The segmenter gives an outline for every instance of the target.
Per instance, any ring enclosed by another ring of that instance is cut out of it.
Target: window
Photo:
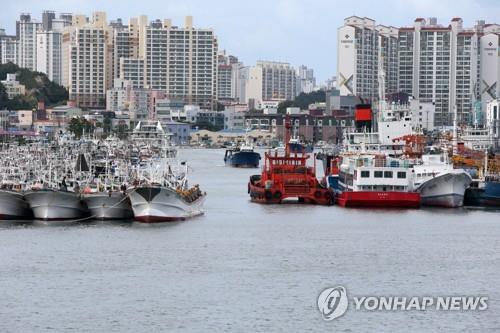
[[[374,177],[377,178],[382,178],[383,176],[383,172],[381,171],[374,171]]]
[[[406,172],[402,171],[404,172],[399,171],[401,172],[397,172],[397,178],[400,179],[405,179],[406,177]]]
[[[393,172],[391,171],[384,171],[384,178],[392,178],[393,176]]]
[[[370,176],[370,171],[361,171],[361,178],[369,178]]]

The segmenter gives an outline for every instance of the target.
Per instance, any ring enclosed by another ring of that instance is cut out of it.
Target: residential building
[[[189,144],[191,137],[191,125],[186,123],[179,122],[173,121],[169,121],[171,122],[167,122],[162,126],[165,128],[166,132],[170,134],[170,139],[174,144],[178,145],[182,145]]]
[[[499,96],[500,66],[500,56],[498,52],[500,27],[498,24],[487,24],[483,21],[478,21],[472,28],[464,28],[462,18],[453,18],[449,25],[440,25],[435,18],[426,19],[417,18],[412,27],[397,28],[378,25],[371,19],[353,16],[346,19],[343,26],[338,31],[338,79],[337,84],[341,95],[355,95],[372,102],[380,98],[379,86],[379,74],[384,73],[385,95],[404,92],[423,103],[435,103],[435,126],[447,126],[452,125],[456,108],[458,124],[477,124],[485,110],[487,102]]]
[[[18,42],[16,36],[5,35],[5,29],[0,29],[0,64],[2,64],[10,62],[16,64],[17,62],[17,54]]]
[[[342,132],[345,127],[352,125],[352,120],[348,121],[336,119],[335,117],[327,115],[321,115],[317,116],[303,113],[290,115],[277,114],[275,113],[267,114],[252,112],[245,114],[245,124],[246,128],[268,132],[271,136],[283,141],[285,137],[285,120],[288,119],[294,128],[296,134],[306,142],[313,142],[322,141],[334,143],[339,143],[342,139]]]
[[[59,21],[51,20],[50,25],[53,30],[47,31],[46,30],[37,32],[37,52],[36,69],[38,72],[42,72],[46,74],[50,80],[60,84],[62,83],[62,32],[64,28],[64,21]]]
[[[146,29],[146,49],[145,54],[146,84],[150,89],[165,91],[171,98],[182,99],[189,104],[196,104],[212,108],[217,97],[217,39],[212,29],[199,29],[193,27],[192,17],[188,16],[185,20],[184,28],[173,26],[170,20],[157,20],[151,23]]]
[[[155,120],[159,120],[163,124],[173,121],[172,116],[173,113],[178,113],[184,109],[185,104],[184,100],[180,99],[171,99],[168,98],[164,99],[160,99],[156,100],[156,115]]]
[[[7,74],[6,79],[1,81],[2,85],[4,86],[9,99],[13,99],[16,96],[25,94],[25,87],[24,85],[19,83],[20,82],[16,80],[16,74]]]
[[[388,27],[381,25],[377,25],[376,29],[378,33],[378,57],[379,61],[377,66],[378,76],[383,71],[385,83],[385,92],[384,90],[385,96],[398,92],[398,29],[392,26]]]
[[[42,23],[32,20],[30,14],[21,14],[19,19],[16,23],[16,34],[18,42],[17,63],[20,67],[35,71],[37,63],[36,59],[37,55],[37,32],[42,29]]]
[[[149,89],[139,88],[135,88],[130,81],[119,79],[115,79],[113,88],[107,91],[106,98],[106,110],[117,113],[118,112],[127,113],[131,122],[134,124],[139,121],[147,119],[150,111],[149,108],[149,104],[151,92]]]
[[[236,98],[236,93],[235,84],[233,81],[237,79],[237,77],[233,72],[238,70],[238,65],[240,64],[235,56],[230,55],[226,55],[226,51],[222,51],[218,53],[217,76],[217,95],[218,101],[225,103],[229,103],[233,102]]]
[[[344,25],[338,29],[338,35],[337,48],[338,52],[337,63],[337,87],[340,91],[340,95],[352,95],[361,97],[369,101],[374,101],[378,99],[378,56],[379,34],[374,20],[355,16],[351,16],[344,20]]]
[[[133,88],[144,88],[148,86],[145,83],[145,64],[144,59],[136,58],[123,57],[119,59],[119,78],[123,80],[130,81]]]
[[[105,107],[105,99],[108,86],[109,64],[108,60],[109,48],[109,29],[106,22],[106,15],[102,12],[95,12],[91,23],[87,23],[87,19],[81,16],[73,16],[73,25],[64,30],[63,37],[63,60],[62,83],[69,91],[69,95],[70,99],[75,100],[78,106],[85,108],[101,108]]]
[[[245,102],[260,107],[266,101],[278,101],[293,100],[296,95],[296,84],[297,82],[295,69],[287,63],[264,61],[258,61],[256,65],[249,68],[248,75],[245,87]]]
[[[297,75],[297,95],[301,93],[310,93],[315,90],[316,84],[316,80],[314,76],[314,71],[312,68],[308,68],[307,66],[302,65],[298,68]]]

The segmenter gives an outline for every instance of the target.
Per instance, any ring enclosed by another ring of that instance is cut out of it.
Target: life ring
[[[281,192],[280,191],[276,191],[274,194],[274,198],[278,200],[280,200],[282,196]]]
[[[272,199],[272,195],[273,196],[271,191],[267,190],[266,190],[264,194],[265,199],[268,201]]]
[[[321,198],[321,193],[318,189],[314,194],[314,197],[317,199]]]

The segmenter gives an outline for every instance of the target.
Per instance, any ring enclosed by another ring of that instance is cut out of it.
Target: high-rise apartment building
[[[16,36],[10,36],[6,34],[4,29],[0,29],[0,64],[9,63],[7,62],[17,63],[17,50],[18,44]]]
[[[109,27],[107,26],[105,13],[101,12],[94,13],[92,21],[88,23],[86,18],[81,16],[73,16],[73,25],[65,29],[63,36],[63,49],[62,53],[63,59],[62,83],[69,91],[70,99],[75,100],[80,107],[86,107],[90,108],[97,107],[105,107],[105,99],[108,86],[108,70],[109,64],[108,53],[110,45],[109,38]]]
[[[440,25],[434,17],[428,20],[421,18],[416,19],[413,26],[398,28],[376,25],[372,19],[353,17],[346,18],[344,26],[338,29],[338,70],[337,85],[342,95],[355,95],[374,102],[380,97],[378,91],[378,74],[382,69],[385,80],[385,94],[404,92],[424,103],[434,103],[436,112],[434,120],[437,126],[452,125],[456,108],[458,123],[472,123],[480,109],[484,110],[486,101],[499,97],[498,83],[500,79],[500,55],[498,51],[499,26],[495,24],[486,24],[480,20],[473,28],[464,28],[461,18],[453,18],[448,26]],[[374,38],[378,43],[373,43]]]
[[[221,51],[218,55],[217,66],[217,97],[219,101],[224,101],[228,102],[236,99],[235,91],[233,81],[235,78],[232,72],[238,68],[233,65],[238,64],[238,59],[231,55],[226,55],[225,51]]]
[[[52,29],[52,23],[55,18],[56,18],[55,13],[56,12],[52,11],[44,10],[42,14],[42,30],[47,31],[53,30]]]
[[[297,71],[297,94],[304,93],[310,93],[315,90],[316,84],[316,80],[314,76],[314,70],[311,68],[306,67],[308,66],[300,65]]]
[[[296,95],[296,84],[297,82],[295,69],[287,63],[264,61],[258,61],[256,65],[249,68],[245,89],[245,102],[248,103],[253,100],[255,106],[260,105],[264,102],[269,101],[278,101],[293,100]]]
[[[380,76],[380,71],[383,71],[385,79],[385,95],[392,94],[398,92],[398,29],[391,26],[389,27],[377,24],[376,29],[378,33],[378,58],[379,60],[377,70]],[[378,86],[378,79],[377,81],[376,80]]]
[[[36,70],[45,73],[51,81],[61,84],[62,82],[62,34],[65,24],[63,20],[51,20],[51,31],[37,31],[37,63]]]
[[[42,24],[31,19],[31,14],[21,14],[19,21],[16,22],[16,34],[18,42],[17,59],[17,63],[20,67],[25,68],[31,70],[36,70],[36,60],[37,52],[36,47],[37,43],[37,32],[42,29]]]
[[[344,20],[344,25],[338,29],[338,39],[337,48],[338,52],[337,63],[337,86],[342,95],[355,95],[374,102],[378,97],[378,54],[379,36],[374,19],[352,16]]]
[[[217,54],[218,48],[217,39],[212,29],[203,29],[193,28],[192,17],[186,17],[184,28],[173,26],[170,20],[161,21],[157,20],[153,22],[146,28],[145,51],[146,85],[152,89],[166,91],[169,97],[175,99],[182,99],[191,104],[197,104],[207,107],[213,107],[217,96]]]

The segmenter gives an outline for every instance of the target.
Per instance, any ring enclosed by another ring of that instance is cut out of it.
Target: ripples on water
[[[415,210],[363,210],[292,205],[264,206],[250,203],[246,192],[248,176],[259,170],[226,168],[222,164],[224,150],[182,150],[181,155],[187,158],[194,170],[191,179],[208,192],[205,215],[185,222],[159,225],[143,225],[126,221],[107,223],[93,221],[71,225],[15,224],[0,224],[0,332],[282,332],[499,332],[500,266],[500,212],[429,209]],[[489,309],[484,312],[379,312],[353,311],[352,306],[344,316],[331,322],[324,322],[316,308],[316,297],[325,287],[344,285],[350,296],[389,295],[413,296],[489,295]]]

